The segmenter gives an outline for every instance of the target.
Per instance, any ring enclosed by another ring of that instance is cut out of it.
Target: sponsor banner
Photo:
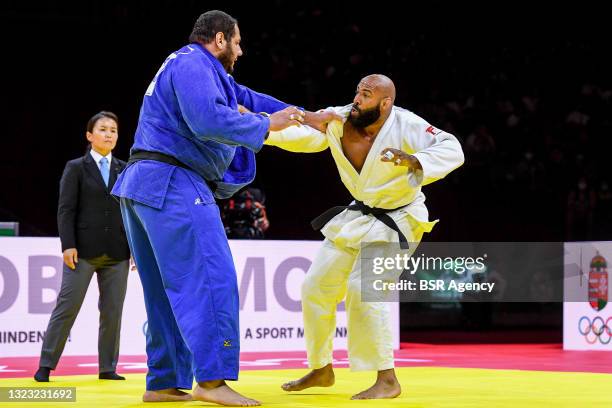
[[[297,351],[305,349],[300,298],[300,286],[315,254],[321,243],[317,241],[255,241],[237,240],[230,243],[237,271],[237,277],[240,294],[241,351]],[[0,357],[39,356],[43,338],[61,283],[62,267],[61,246],[58,238],[41,238],[12,237],[0,239]],[[123,312],[121,336],[121,355],[141,355],[145,353],[146,316],[141,284],[137,272],[129,273],[128,289]],[[97,281],[94,276],[65,348],[63,355],[88,355],[97,354],[97,342],[99,315],[97,307],[98,295]],[[346,316],[343,303],[338,306],[337,327],[334,344],[335,349],[346,349]],[[390,303],[395,350],[399,348],[399,305]]]
[[[612,351],[612,307],[609,303],[612,293],[609,282],[608,262],[612,259],[612,242],[574,242],[565,244],[565,276],[564,285],[565,297],[572,301],[564,303],[563,330],[563,342],[565,350],[603,350]]]

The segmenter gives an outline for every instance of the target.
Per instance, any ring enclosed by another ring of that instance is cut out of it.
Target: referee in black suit
[[[122,310],[127,286],[130,254],[122,221],[119,204],[110,194],[118,175],[127,164],[111,155],[118,139],[118,117],[111,112],[103,111],[89,119],[86,135],[91,147],[85,156],[68,162],[61,179],[58,209],[58,226],[62,247],[64,263],[61,288],[45,334],[38,371],[34,377],[36,381],[48,382],[50,370],[55,369],[84,298],[92,276],[96,271],[100,295],[99,301],[100,319],[98,346],[100,379],[125,380],[116,373],[119,351]]]

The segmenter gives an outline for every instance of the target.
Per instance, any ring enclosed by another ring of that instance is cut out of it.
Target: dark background
[[[398,92],[396,104],[416,112],[435,126],[455,134],[463,144],[467,164],[443,180],[424,188],[431,217],[442,221],[425,239],[439,241],[547,241],[611,239],[612,227],[609,157],[612,135],[610,38],[604,11],[585,1],[568,8],[523,2],[504,2],[468,8],[465,4],[434,1],[424,4],[381,2],[343,2],[321,1],[282,2],[112,1],[89,0],[78,3],[58,1],[4,1],[0,7],[3,72],[0,108],[3,120],[0,202],[0,221],[19,220],[22,235],[57,236],[55,216],[59,181],[65,162],[85,153],[85,122],[102,108],[117,113],[120,119],[119,142],[114,154],[127,160],[144,90],[167,55],[185,44],[197,15],[209,9],[222,9],[238,19],[245,53],[236,65],[235,78],[242,84],[311,110],[350,103],[358,80],[369,73],[383,73],[394,79]],[[297,155],[266,147],[258,156],[258,176],[254,185],[264,190],[271,227],[266,237],[273,239],[321,239],[319,234],[309,229],[309,221],[328,207],[349,202],[350,196],[342,185],[329,152]],[[460,328],[484,333],[489,329],[518,328],[551,328],[555,339],[560,338],[561,309],[559,304],[503,304],[478,307],[457,305],[402,305],[402,328]]]

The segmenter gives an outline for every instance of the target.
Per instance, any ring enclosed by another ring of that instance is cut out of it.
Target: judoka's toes
[[[162,402],[185,401],[189,401],[192,399],[192,395],[177,389],[164,389],[166,390],[151,391],[147,391],[144,393],[142,398],[143,402]]]
[[[286,391],[292,391],[292,387],[293,388],[295,382],[293,381],[289,382],[288,382],[281,385],[281,388]]]
[[[306,388],[308,388],[312,385],[307,385],[304,380],[305,379],[299,379],[301,380],[296,380],[288,382],[282,385],[281,388],[285,391],[291,392],[292,391],[300,391]]]
[[[193,392],[193,399],[199,401],[216,403],[216,404],[228,406],[257,406],[261,405],[259,401],[246,397],[238,393],[228,386],[224,382],[219,385],[209,383],[196,386]]]
[[[300,391],[312,387],[329,387],[335,384],[335,378],[332,366],[333,365],[329,364],[321,368],[313,370],[300,379],[288,382],[282,385],[281,388],[286,391]]]
[[[377,381],[377,383],[368,389],[356,394],[351,397],[352,400],[373,399],[384,399],[395,398],[401,394],[401,388],[399,384],[395,382],[391,383],[386,383]]]

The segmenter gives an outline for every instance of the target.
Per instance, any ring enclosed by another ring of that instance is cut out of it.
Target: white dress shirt
[[[102,157],[106,157],[108,161],[109,170],[111,168],[112,156],[112,152],[109,152],[109,154],[105,156],[103,156],[92,148],[91,150],[90,148],[90,153],[97,165],[98,169],[100,169],[100,161]]]

